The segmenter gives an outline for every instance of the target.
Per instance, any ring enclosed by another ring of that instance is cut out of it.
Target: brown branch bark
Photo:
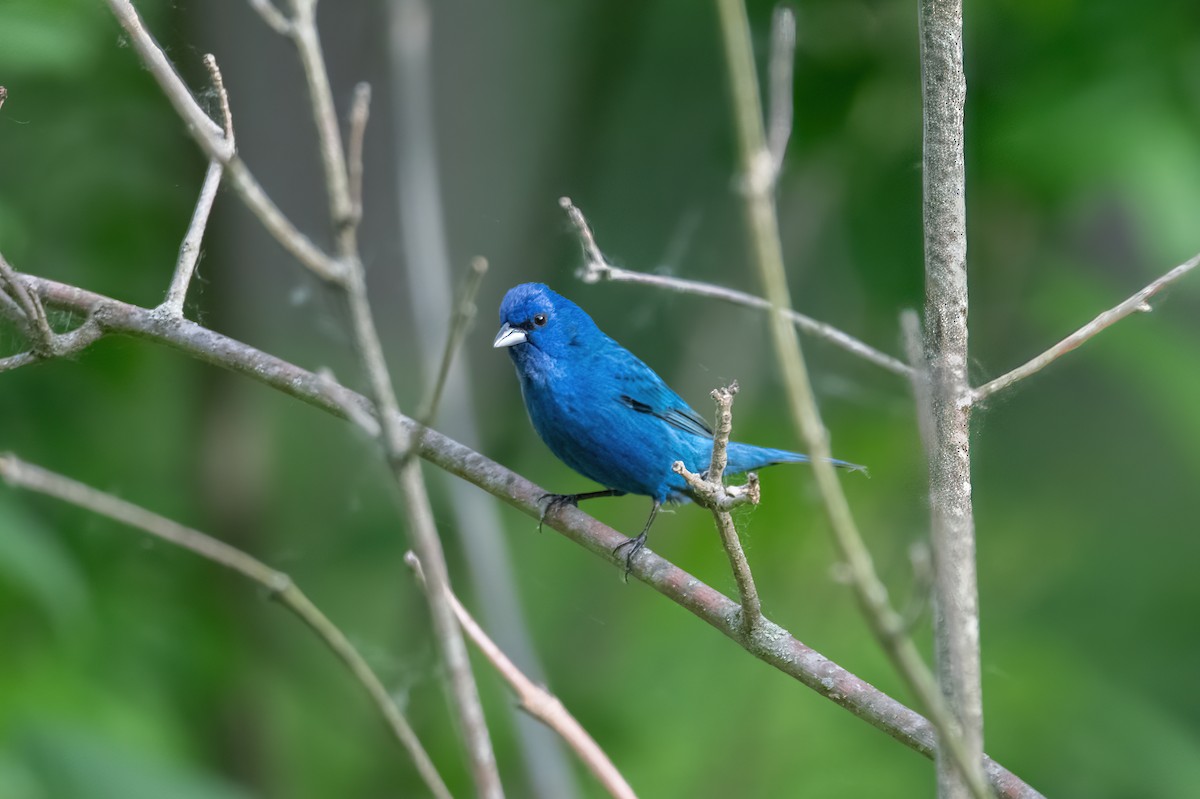
[[[647,552],[635,562],[632,575],[738,643],[756,657],[793,678],[926,757],[932,757],[937,744],[934,729],[925,718],[792,637],[789,632],[766,619],[751,642],[743,645],[739,604],[652,552]],[[374,408],[366,398],[322,375],[316,374],[187,320],[167,319],[148,310],[52,280],[25,275],[21,276],[48,306],[91,315],[104,332],[145,339],[173,348],[200,361],[241,374],[334,415],[367,426],[367,433],[378,435],[377,423],[369,415]],[[415,443],[419,455],[430,463],[477,486],[536,520],[541,515],[540,500],[547,492],[530,481],[432,429],[424,429]],[[612,552],[627,536],[570,507],[546,516],[546,524],[614,566],[624,566],[624,561]],[[985,759],[985,772],[999,796],[1015,799],[1036,799],[1042,795],[993,760]],[[410,433],[419,429],[416,421],[402,416],[397,419]]]

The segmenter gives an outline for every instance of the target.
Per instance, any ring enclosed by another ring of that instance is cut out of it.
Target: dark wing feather
[[[670,406],[655,406],[627,395],[622,395],[618,398],[626,405],[636,411],[656,416],[671,425],[688,433],[711,438],[714,434],[705,420],[693,409],[685,404]]]
[[[607,346],[601,347],[595,351],[602,363],[593,363],[593,368],[611,375],[612,385],[619,401],[631,410],[656,417],[678,429],[693,435],[710,438],[714,435],[708,423],[663,381],[661,377],[635,355],[605,335]]]

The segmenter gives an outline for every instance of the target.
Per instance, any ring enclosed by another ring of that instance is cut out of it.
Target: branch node
[[[582,281],[589,284],[612,278],[612,274],[615,268],[606,259],[598,246],[591,228],[582,212],[569,197],[564,196],[559,199],[559,203],[576,229],[584,253],[584,263],[577,275]]]
[[[214,55],[210,53],[203,56],[203,63],[209,73],[213,87],[217,94],[220,106],[224,136],[228,144],[228,156],[225,160],[226,163],[236,152],[232,119],[229,99],[220,70]]]
[[[293,24],[270,0],[249,0],[251,6],[259,15],[269,27],[282,36],[288,37],[292,36]]]

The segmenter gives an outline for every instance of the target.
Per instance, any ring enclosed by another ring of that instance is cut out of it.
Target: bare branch
[[[353,220],[356,225],[361,221],[363,209],[363,149],[365,133],[370,111],[371,87],[367,82],[360,82],[356,87],[350,115],[350,124],[347,148],[348,178]]]
[[[213,122],[196,101],[189,89],[143,24],[130,0],[106,0],[110,9],[129,37],[131,44],[193,135],[209,157],[227,163],[234,155],[234,141],[226,138],[222,127]]]
[[[525,675],[484,631],[452,592],[447,596],[459,624],[470,639],[516,694],[522,708],[545,724],[566,742],[608,792],[618,799],[636,799],[636,795],[607,755],[554,694]],[[413,570],[421,586],[428,591],[424,573],[419,558],[411,551],[405,555],[405,561]]]
[[[346,266],[339,260],[332,257],[316,245],[287,218],[265,191],[240,158],[235,158],[226,166],[229,182],[246,205],[283,248],[320,279],[335,284],[340,284],[345,278]]]
[[[287,575],[270,567],[246,553],[223,542],[121,499],[19,459],[9,453],[0,456],[0,478],[10,485],[49,496],[142,531],[187,550],[239,574],[262,586],[306,624],[344,664],[367,691],[397,740],[411,754],[418,771],[434,795],[442,799],[449,799],[450,794],[415,733],[377,676],[339,628],[315,606]]]
[[[502,799],[503,791],[491,741],[463,637],[445,595],[450,591],[449,574],[419,464],[408,456],[413,434],[400,423],[400,411],[370,307],[365,276],[357,245],[357,219],[348,166],[315,19],[316,0],[292,0],[293,16],[291,34],[303,66],[319,142],[332,223],[343,273],[340,283],[348,303],[353,338],[366,376],[381,428],[380,442],[403,499],[402,507],[412,541],[427,570],[430,587],[430,607],[434,630],[448,674],[453,704],[466,745],[467,755],[477,792],[484,799]],[[366,125],[368,95],[360,90],[352,124],[352,136],[359,139],[352,147],[361,163],[361,132]]]
[[[735,380],[729,386],[713,390],[711,395],[717,406],[714,440],[709,468],[704,476],[696,475],[687,470],[682,461],[676,461],[671,468],[684,478],[698,503],[712,512],[737,584],[741,602],[743,631],[748,641],[763,620],[760,601],[751,571],[730,513],[731,509],[743,504],[757,505],[760,499],[760,489],[757,476],[750,472],[746,486],[725,486],[723,481],[727,460],[727,448],[732,429],[732,404],[739,387]]]
[[[920,0],[919,13],[923,131],[923,220],[925,267],[925,356],[928,366],[931,430],[928,441],[931,517],[931,543],[934,565],[934,638],[938,684],[958,725],[965,760],[955,752],[940,752],[937,761],[939,799],[958,799],[971,795],[981,799],[987,794],[980,765],[983,749],[983,715],[979,642],[979,615],[970,454],[971,389],[968,380],[968,297],[964,112],[966,89],[963,61],[961,0]]]
[[[344,258],[356,249],[354,204],[350,192],[348,171],[341,138],[339,124],[316,24],[316,0],[292,0],[293,18],[291,32],[305,75],[318,141],[332,221],[340,255]]]
[[[210,119],[196,101],[163,52],[145,28],[129,0],[105,0],[129,36],[144,64],[154,77],[185,123],[193,137],[208,156],[225,164],[230,183],[246,205],[284,248],[321,279],[339,284],[344,278],[345,268],[340,261],[326,254],[292,224],[268,196],[235,152],[233,139],[225,139],[225,130]]]
[[[745,7],[742,0],[717,0],[728,66],[745,188],[745,213],[754,261],[770,302],[771,335],[788,392],[792,420],[806,443],[812,460],[813,471],[839,555],[843,560],[864,616],[884,651],[926,709],[939,732],[939,738],[964,773],[972,774],[973,756],[962,746],[954,720],[947,710],[933,678],[905,630],[902,618],[892,609],[830,461],[828,434],[822,422],[796,331],[784,313],[792,306],[785,274],[778,222],[769,174],[770,155],[766,148],[759,91]],[[986,799],[988,790],[981,779],[973,781],[979,799]]]
[[[598,247],[593,233],[583,214],[568,197],[562,197],[559,202],[576,228],[584,251],[585,261],[578,277],[587,283],[606,281],[633,283],[713,299],[761,310],[768,310],[771,306],[767,300],[750,294],[699,281],[651,274],[624,269],[608,262]],[[905,363],[876,349],[828,324],[789,309],[785,313],[786,318],[803,332],[825,340],[847,351],[896,374],[907,377],[911,370]]]
[[[40,357],[50,357],[56,353],[56,335],[50,326],[47,316],[38,296],[29,290],[1,253],[0,256],[0,293],[6,294],[13,302],[5,304],[5,311],[12,321],[22,326],[32,345],[33,352]]]
[[[187,293],[200,256],[201,246],[209,217],[224,171],[222,160],[211,158],[209,163],[199,197],[190,223],[181,246],[173,278],[163,305],[164,311],[175,316],[182,316]],[[214,56],[207,53],[202,60],[210,75],[210,79],[219,98],[225,139],[232,146],[235,141],[228,95],[224,85],[222,76]]]
[[[18,368],[55,357],[68,357],[82,351],[103,336],[104,332],[94,319],[89,319],[77,328],[66,333],[56,334],[53,353],[47,354],[31,351],[0,359],[0,373]]]
[[[405,456],[413,440],[424,440],[424,435],[414,436],[413,431],[404,426],[369,306],[365,281],[359,262],[355,259],[356,268],[352,268],[344,285],[356,344],[364,368],[381,427],[381,443],[403,497],[402,510],[406,518],[413,545],[426,565],[430,587],[430,605],[434,629],[449,676],[450,687],[478,794],[485,799],[503,799],[503,792],[486,722],[463,639],[445,595],[450,589],[449,575],[419,463]]]
[[[228,94],[224,84],[222,76],[214,55],[207,54],[201,59],[209,74],[213,87],[217,94],[221,111],[223,135],[231,150],[236,149],[230,104]]]
[[[269,0],[249,0],[249,3],[269,27],[282,36],[291,37],[292,22]]]
[[[1200,253],[1187,261],[1175,267],[1120,304],[1104,312],[1046,351],[1019,367],[973,390],[972,395],[975,402],[982,401],[1043,369],[1063,355],[1075,349],[1115,323],[1135,313],[1152,311],[1149,300],[1161,291],[1180,279],[1200,265]]]
[[[435,419],[454,359],[470,324],[478,311],[474,302],[488,268],[487,259],[480,257],[476,257],[471,260],[468,273],[454,308],[445,345],[434,384],[419,416],[425,425],[432,424]]]
[[[741,645],[756,657],[782,671],[926,757],[932,757],[936,746],[935,730],[927,720],[792,637],[786,630],[768,621],[751,644],[742,643],[738,604],[649,550],[635,562],[632,575]],[[365,413],[373,406],[366,398],[323,375],[313,373],[187,320],[168,320],[153,311],[38,276],[22,276],[47,306],[95,316],[106,332],[149,340],[172,348],[198,360],[238,373],[340,418],[351,418],[348,409],[359,408]],[[539,519],[545,489],[433,429],[426,429],[416,441],[419,455],[436,466],[471,483],[532,518]],[[566,507],[547,519],[545,524],[612,565],[623,565],[623,560],[611,551],[627,537],[575,508]],[[999,795],[1008,799],[1040,799],[1040,794],[994,761],[987,760],[986,770]],[[415,420],[399,415],[395,420],[412,433],[419,429]],[[359,414],[360,423],[375,422]],[[378,434],[377,426],[367,433]]]
[[[186,297],[200,255],[202,242],[211,209],[218,191],[224,168],[221,161],[210,160],[199,197],[190,223],[181,245],[175,271],[163,307],[166,312],[175,316],[182,316]]]
[[[796,25],[795,14],[791,7],[781,3],[773,11],[771,45],[769,63],[769,119],[767,131],[767,146],[771,155],[774,175],[773,181],[777,183],[793,126],[793,79],[796,42]]]

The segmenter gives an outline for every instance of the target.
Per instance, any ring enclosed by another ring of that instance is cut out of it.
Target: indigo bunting
[[[509,289],[500,306],[500,326],[493,348],[506,348],[514,364],[529,417],[540,438],[556,456],[574,470],[605,487],[602,491],[565,495],[545,494],[543,518],[552,508],[593,498],[633,494],[649,496],[653,500],[650,514],[640,534],[615,548],[614,554],[627,547],[626,577],[660,508],[666,502],[688,501],[688,486],[672,469],[673,462],[682,461],[690,472],[702,472],[710,465],[714,434],[705,420],[671,389],[650,367],[599,329],[587,312],[541,283],[525,283]],[[809,457],[800,453],[729,442],[727,474],[738,474],[777,463],[808,462]],[[864,467],[834,459],[833,465],[858,470]]]

